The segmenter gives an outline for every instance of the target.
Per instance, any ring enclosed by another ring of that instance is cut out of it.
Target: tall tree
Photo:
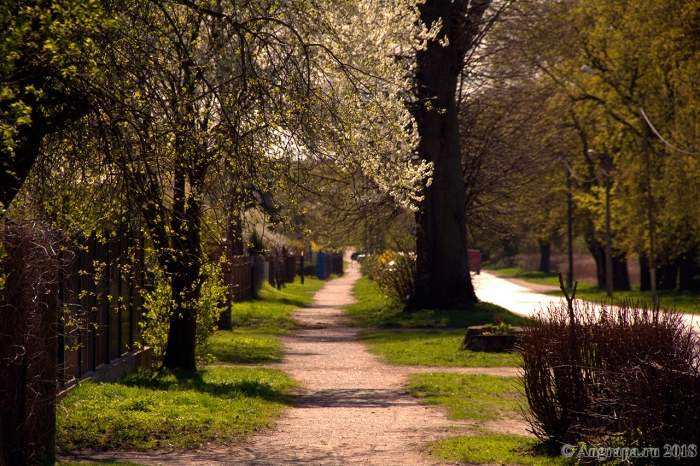
[[[416,215],[418,284],[416,296],[408,303],[408,308],[432,306],[459,306],[477,302],[467,263],[467,246],[464,181],[462,175],[457,99],[458,84],[467,59],[477,46],[486,26],[484,19],[492,0],[427,0],[417,6],[421,21],[429,30],[435,30],[434,36],[428,39],[423,50],[417,51],[414,85],[416,100],[413,110],[420,138],[419,155],[421,159],[433,164],[433,180],[424,190],[424,199]]]

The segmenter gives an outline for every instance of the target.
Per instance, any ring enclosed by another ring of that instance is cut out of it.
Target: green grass
[[[115,383],[84,383],[67,394],[57,407],[57,449],[61,452],[89,449],[110,450],[118,449],[141,450],[160,448],[193,448],[207,442],[229,444],[239,442],[245,435],[268,426],[290,400],[288,393],[296,384],[284,372],[263,368],[209,368],[194,373],[180,372],[172,374],[133,373]]]
[[[315,278],[306,277],[304,286],[296,282],[278,290],[265,283],[259,293],[259,299],[250,301],[232,304],[232,330],[217,331],[209,338],[207,351],[215,357],[218,363],[233,364],[261,364],[280,361],[282,357],[282,346],[277,336],[290,333],[298,326],[291,316],[292,312],[296,309],[310,304],[315,292],[323,286],[324,282]]]
[[[233,331],[217,331],[210,339],[208,351],[216,357],[217,363],[195,373],[157,374],[142,372],[132,374],[115,383],[84,383],[70,392],[61,402],[58,408],[57,448],[64,452],[86,449],[113,450],[145,450],[161,448],[193,448],[207,442],[227,444],[237,443],[248,434],[270,425],[289,401],[289,391],[297,385],[284,372],[254,367],[221,367],[216,364],[259,364],[281,360],[281,344],[277,337],[292,331],[297,326],[290,316],[294,309],[310,304],[314,294],[325,282],[308,277],[303,285],[297,282],[278,290],[265,284],[258,295],[260,299],[232,305]]]
[[[474,325],[481,325],[493,322],[496,316],[513,325],[524,325],[528,320],[494,304],[482,302],[465,309],[426,309],[415,312],[402,312],[403,306],[384,297],[370,280],[365,276],[358,280],[353,289],[353,295],[359,302],[346,308],[346,314],[352,318],[355,325],[362,327],[389,328],[464,328]]]
[[[305,284],[301,286],[299,282],[288,284],[280,290],[275,289],[265,282],[259,292],[258,299],[234,304],[232,306],[232,326],[259,333],[272,334],[281,334],[288,333],[297,327],[296,323],[290,317],[294,309],[308,305],[312,302],[314,293],[324,285],[323,281],[310,277],[305,277]]]
[[[282,346],[279,340],[273,335],[257,334],[248,329],[236,329],[229,331],[224,330],[215,332],[210,338],[208,344],[208,351],[216,357],[216,363],[233,364],[262,364],[272,362],[279,362],[282,358]]]
[[[518,409],[525,401],[519,389],[517,378],[482,375],[471,375],[440,373],[414,374],[408,387],[412,395],[425,399],[429,403],[446,408],[449,418],[462,420],[485,421],[500,419],[519,419]],[[497,434],[482,428],[475,428],[472,435],[465,435],[427,443],[426,447],[429,453],[443,460],[470,463],[544,465],[566,464],[564,458],[548,455],[544,446],[539,440],[522,436]]]
[[[359,333],[359,339],[366,344],[370,352],[384,356],[385,362],[392,364],[463,367],[490,367],[519,366],[521,361],[520,356],[510,353],[497,353],[477,352],[469,350],[457,351],[465,334],[465,330],[459,330],[411,331],[404,331],[388,330],[365,332]]]
[[[457,461],[469,464],[479,463],[496,464],[543,465],[559,465],[570,464],[571,460],[558,456],[551,456],[546,453],[542,443],[536,439],[521,436],[497,434],[461,436],[428,443],[427,450],[433,455],[443,460],[450,461]]]
[[[475,374],[458,374],[437,372],[426,374],[412,374],[408,389],[412,395],[425,399],[428,403],[442,406],[446,408],[448,415],[451,419],[463,419],[479,421],[485,421],[500,418],[518,418],[517,408],[526,401],[519,392],[517,377],[504,377]]]

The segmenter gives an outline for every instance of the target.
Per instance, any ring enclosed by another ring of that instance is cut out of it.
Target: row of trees
[[[256,207],[267,220],[281,201],[291,204],[310,178],[330,169],[343,180],[362,175],[375,191],[410,209],[420,199],[419,186],[430,176],[431,166],[413,156],[418,139],[401,96],[406,94],[411,64],[393,57],[410,54],[430,32],[419,27],[412,10],[404,4],[377,9],[371,2],[337,5],[333,2],[244,2],[138,1],[104,2],[4,2],[1,112],[4,141],[2,149],[2,203],[9,217],[43,216],[69,232],[101,230],[126,222],[142,229],[147,236],[152,266],[162,270],[172,289],[169,341],[163,365],[167,368],[193,370],[196,320],[206,242],[229,235],[229,243],[241,245],[243,212]]]
[[[642,289],[649,289],[653,233],[658,286],[699,291],[698,268],[697,161],[700,151],[697,126],[700,97],[698,83],[698,32],[700,28],[700,3],[692,1],[607,2],[596,0],[569,0],[561,2],[530,0],[512,5],[503,12],[468,67],[471,77],[460,106],[463,169],[467,196],[467,222],[472,241],[491,251],[522,242],[539,245],[545,255],[551,244],[562,240],[566,233],[567,193],[572,194],[574,234],[582,236],[597,265],[599,286],[605,286],[605,171],[610,176],[614,288],[627,289],[631,286],[626,263],[629,256],[639,256],[642,267]]]

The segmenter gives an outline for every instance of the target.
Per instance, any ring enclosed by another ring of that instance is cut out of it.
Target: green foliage
[[[106,22],[100,2],[88,0],[75,1],[69,0],[53,0],[49,2],[8,0],[0,4],[0,70],[0,135],[2,146],[11,150],[16,144],[17,126],[32,124],[33,105],[51,103],[51,93],[63,87],[65,82],[84,72],[95,65],[85,54],[90,52],[94,44],[87,35]],[[45,74],[39,79],[33,74],[40,70]]]
[[[367,265],[363,264],[367,269],[368,275],[374,282],[378,288],[384,294],[391,300],[406,304],[415,293],[416,289],[416,279],[417,269],[416,260],[408,254],[403,254],[388,250],[377,256],[372,256],[366,259]]]
[[[196,304],[196,345],[197,357],[200,362],[212,362],[215,358],[208,352],[207,339],[215,331],[220,312],[219,304],[226,301],[226,289],[219,264],[206,263],[201,270],[200,280],[203,280],[199,299]],[[155,268],[154,277],[155,286],[153,292],[142,291],[144,299],[144,320],[140,322],[142,329],[142,334],[145,344],[153,348],[155,358],[161,358],[165,353],[170,325],[170,317],[173,305],[172,290],[169,281],[160,268]]]
[[[518,379],[514,377],[505,377],[476,374],[458,374],[437,372],[428,374],[412,374],[408,388],[412,395],[423,398],[429,403],[446,407],[450,419],[465,419],[483,421],[505,418],[515,419],[519,416],[517,411],[526,401],[519,390]]]
[[[498,322],[494,323],[487,323],[486,325],[489,333],[500,334],[506,334],[510,333],[511,329],[511,325],[504,322]]]
[[[84,383],[69,392],[59,405],[57,411],[57,449],[64,452],[88,449],[113,449],[146,450],[162,448],[193,448],[208,442],[235,444],[245,435],[269,426],[289,399],[287,393],[296,384],[281,371],[259,368],[213,368],[191,373],[180,371],[176,374],[137,372],[116,383]]]
[[[427,444],[428,451],[442,460],[451,461],[456,461],[467,464],[490,464],[545,465],[558,465],[571,464],[564,457],[548,454],[541,442],[536,439],[520,436],[500,434],[488,434],[484,435],[472,435],[462,436],[431,442]]]
[[[383,356],[386,363],[395,364],[460,367],[517,367],[521,365],[521,359],[518,355],[511,353],[479,352],[468,350],[458,351],[459,347],[465,334],[463,329],[457,330],[419,331],[401,331],[391,330],[371,332],[360,332],[358,339],[368,346],[370,352]]]
[[[375,284],[366,277],[362,277],[356,283],[353,289],[353,295],[359,302],[346,308],[346,314],[353,319],[353,324],[362,327],[414,327],[423,328],[466,327],[474,325],[482,325],[499,317],[505,322],[515,325],[524,325],[528,320],[494,304],[481,302],[464,309],[424,309],[413,313],[403,312],[403,305],[384,297]]]

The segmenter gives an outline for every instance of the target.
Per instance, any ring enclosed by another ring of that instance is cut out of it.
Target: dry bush
[[[0,464],[10,465],[41,464],[54,461],[55,421],[55,409],[58,337],[58,289],[60,262],[59,235],[42,224],[22,223],[12,223],[1,226],[0,236],[5,252],[0,266],[5,279],[4,287],[0,291]]]
[[[698,334],[684,323],[682,315],[675,311],[648,307],[642,303],[625,303],[617,307],[578,302],[573,307],[573,323],[566,304],[554,305],[536,315],[532,326],[527,328],[519,343],[518,351],[522,354],[524,367],[523,384],[530,410],[526,416],[534,433],[541,439],[553,439],[572,444],[613,435],[624,438],[629,446],[662,446],[666,443],[698,443],[700,430],[700,375],[698,363]]]

